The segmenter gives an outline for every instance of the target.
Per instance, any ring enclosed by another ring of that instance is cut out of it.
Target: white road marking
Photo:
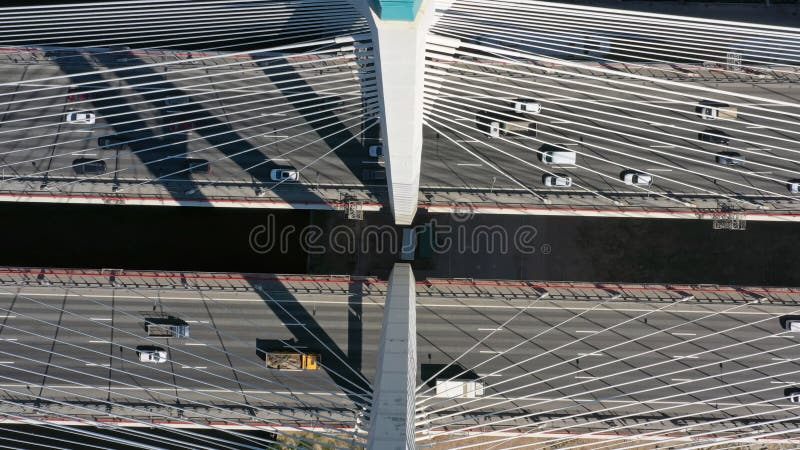
[[[603,354],[601,353],[578,353],[579,356],[603,356]]]
[[[598,379],[598,377],[590,376],[575,376],[576,379],[587,379],[589,380]]]
[[[476,330],[481,331],[501,331],[504,329],[502,328],[479,328]]]
[[[676,146],[674,145],[651,145],[648,147],[657,148],[673,148]]]
[[[96,321],[110,321],[113,319],[109,318],[105,318],[91,317],[88,319]]]
[[[187,343],[184,345],[189,346],[205,346],[208,344],[202,343]]]
[[[600,331],[584,330],[578,330],[574,332],[576,333],[593,334],[595,334],[599,332]]]
[[[482,350],[478,352],[482,354],[496,354],[500,353],[499,351],[489,350]]]
[[[671,381],[685,382],[696,381],[695,379],[679,378],[671,378]]]
[[[680,332],[672,332],[674,333],[669,333],[675,336],[696,336],[696,333]]]
[[[675,359],[699,359],[699,357],[698,356],[690,355],[677,355],[672,357]]]
[[[4,364],[8,365],[16,363],[13,361],[0,361],[0,364]]]
[[[107,343],[111,343],[110,341],[102,340],[90,340],[89,343],[102,343],[106,344]]]
[[[483,165],[479,163],[458,163],[455,165],[460,166],[469,166],[480,167]]]
[[[478,374],[479,377],[500,377],[503,375],[501,374]]]

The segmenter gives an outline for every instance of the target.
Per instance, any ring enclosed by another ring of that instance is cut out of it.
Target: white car
[[[297,170],[287,169],[272,169],[270,173],[270,177],[272,181],[297,181],[299,178],[299,173]]]
[[[74,124],[88,124],[90,125],[95,123],[95,114],[91,112],[85,111],[70,111],[66,116],[66,122]]]
[[[795,194],[799,194],[800,192],[800,180],[789,180],[787,184],[787,188],[790,193]]]
[[[627,185],[647,186],[651,185],[653,181],[653,177],[651,175],[631,170],[625,170],[620,175],[621,180]]]
[[[533,100],[527,99],[517,99],[514,103],[514,109],[517,114],[540,114],[542,110],[542,105],[538,102]]]
[[[800,403],[800,389],[792,388],[790,388],[785,390],[785,395],[788,400],[792,403]]]
[[[151,346],[138,346],[136,352],[139,361],[143,362],[152,363],[162,363],[167,362],[167,351],[161,347]]]
[[[379,158],[384,156],[383,153],[383,146],[381,145],[372,145],[374,146],[370,146],[368,151],[370,157]]]
[[[545,174],[543,177],[543,183],[545,186],[556,187],[572,187],[572,180],[570,176],[563,174],[555,173],[557,174]]]

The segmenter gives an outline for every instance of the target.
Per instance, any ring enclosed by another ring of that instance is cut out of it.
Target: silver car
[[[67,114],[65,119],[67,123],[76,124],[86,124],[90,125],[95,123],[96,118],[94,112],[82,111],[72,111]]]
[[[649,186],[653,183],[653,177],[650,175],[645,173],[632,170],[627,170],[620,173],[620,178],[626,185]]]
[[[291,169],[272,169],[270,173],[270,177],[272,181],[297,181],[299,178],[299,171]]]
[[[571,177],[565,174],[556,173],[554,174],[545,174],[542,179],[545,186],[554,187],[572,187],[572,181]]]
[[[140,362],[155,363],[164,363],[168,361],[167,351],[164,348],[155,346],[138,346],[136,349],[136,353],[138,358]]]

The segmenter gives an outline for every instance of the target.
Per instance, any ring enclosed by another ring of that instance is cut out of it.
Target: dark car
[[[722,165],[745,165],[745,157],[738,152],[728,151],[725,151],[716,153],[716,163]]]
[[[171,124],[166,127],[167,131],[171,133],[173,132],[188,131],[194,129],[195,125],[193,122],[186,122],[182,123]]]
[[[97,142],[99,147],[106,150],[123,150],[126,145],[124,144],[125,140],[121,138],[113,136],[106,136],[98,138]]]
[[[190,173],[194,173],[207,174],[211,173],[211,165],[208,160],[204,159],[196,158],[187,158],[185,161],[185,167]]]
[[[83,92],[72,92],[68,94],[67,99],[68,102],[73,102],[89,100],[91,96],[87,93]]]
[[[706,129],[698,134],[698,139],[704,142],[712,143],[717,144],[729,145],[730,141],[730,137],[724,131],[712,129]]]
[[[76,174],[81,175],[100,175],[106,172],[106,165],[105,161],[101,160],[86,158],[79,158],[73,161],[73,168]]]

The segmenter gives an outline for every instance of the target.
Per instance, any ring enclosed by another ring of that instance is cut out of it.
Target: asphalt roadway
[[[471,376],[483,377],[487,389],[482,399],[434,399],[426,384],[419,392],[420,411],[435,429],[445,425],[450,429],[470,426],[477,415],[501,428],[518,426],[517,431],[617,431],[624,434],[673,429],[680,424],[669,420],[686,414],[684,433],[717,432],[745,423],[736,417],[750,415],[753,425],[768,420],[781,421],[762,429],[787,430],[796,426],[795,406],[784,398],[784,388],[800,385],[796,361],[797,336],[782,331],[777,318],[800,307],[733,304],[674,304],[627,302],[550,301],[428,297],[419,299],[417,334],[420,383],[448,364],[457,363]],[[250,408],[257,418],[279,406],[282,416],[268,420],[308,422],[323,416],[344,422],[354,419],[374,380],[383,300],[376,296],[229,292],[183,289],[22,288],[3,288],[0,312],[0,374],[5,408],[40,397],[68,404],[102,404],[171,405],[175,408],[210,407],[197,421],[213,416],[242,421],[236,408]],[[256,348],[284,348],[288,346],[322,355],[322,371],[282,372],[265,369]],[[158,313],[176,315],[191,326],[190,339],[147,338],[142,321]],[[149,364],[137,361],[135,347],[141,345],[159,345],[168,351],[169,363]]]
[[[368,146],[379,143],[375,126],[363,137],[355,137],[363,129],[359,89],[346,60],[288,59],[279,61],[294,68],[296,75],[275,74],[281,68],[263,67],[246,58],[220,57],[196,62],[178,53],[135,51],[109,53],[100,48],[83,51],[47,52],[7,53],[0,63],[6,85],[0,86],[5,110],[0,112],[0,138],[3,144],[3,176],[8,190],[20,189],[14,182],[25,181],[27,192],[67,192],[76,185],[90,185],[93,191],[134,192],[137,185],[166,185],[178,181],[204,184],[203,194],[213,196],[214,187],[253,185],[249,195],[258,196],[258,190],[314,189],[319,186],[366,189],[376,196],[386,195],[384,161],[368,156]],[[421,184],[426,191],[529,190],[550,198],[588,197],[605,206],[610,203],[601,196],[633,198],[642,206],[676,197],[675,206],[700,199],[732,200],[744,196],[794,201],[796,196],[788,192],[786,182],[800,177],[796,161],[796,108],[768,104],[772,101],[797,102],[792,83],[760,82],[745,74],[740,81],[701,77],[650,97],[652,85],[633,80],[591,80],[570,76],[557,76],[519,66],[479,65],[430,60],[428,72],[437,78],[439,93],[427,95],[427,121],[440,132],[426,126]],[[486,109],[508,110],[516,97],[536,98],[544,105],[543,113],[528,118],[537,123],[537,136],[490,139],[474,129],[476,112]],[[732,94],[718,99],[742,105],[738,120],[702,121],[692,110],[706,95],[688,86],[719,88]],[[536,151],[545,143],[579,152],[576,166],[543,166]],[[648,172],[656,179],[650,188],[623,185],[619,174],[628,168]],[[105,175],[77,174],[73,165],[81,158],[106,160]],[[546,171],[571,175],[573,188],[546,188],[541,181]],[[277,184],[268,176],[275,167],[300,169],[300,182]],[[95,111],[98,123],[89,126],[64,123],[68,111]],[[738,151],[748,160],[743,166],[721,166],[713,159],[718,151]],[[730,136],[730,145],[701,142],[697,134],[707,129],[722,130]],[[68,85],[83,82],[93,91],[88,99],[68,100]],[[97,139],[110,136],[128,143],[120,149],[102,149]],[[186,171],[187,158],[208,163],[209,170]],[[130,66],[169,61],[176,64],[144,69],[125,69]],[[164,100],[176,96],[189,99],[186,104],[171,107]],[[767,99],[763,104],[739,97],[746,94]],[[644,70],[652,76],[667,76],[663,70]],[[95,69],[111,69],[100,75],[83,75]],[[769,107],[768,113],[745,105]],[[56,80],[36,82],[47,77],[63,77]],[[509,70],[520,71],[509,81]],[[492,83],[502,83],[502,94]]]

